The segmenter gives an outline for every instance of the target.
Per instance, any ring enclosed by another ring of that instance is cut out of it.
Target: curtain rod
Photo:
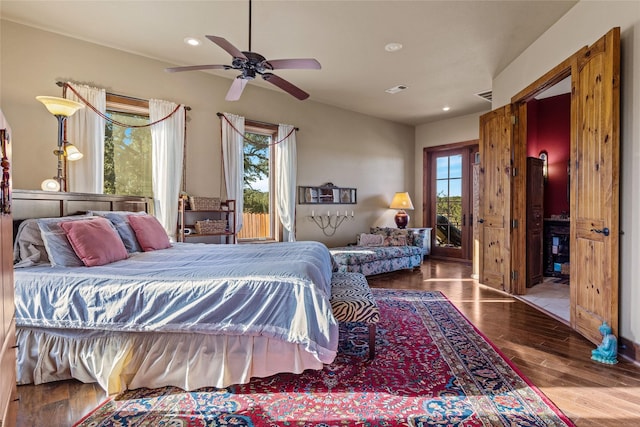
[[[146,99],[138,98],[120,94],[118,94],[110,92],[106,92],[107,94],[116,96],[129,99],[136,101],[148,102],[148,99]],[[64,82],[57,81],[56,84],[60,87],[64,87],[66,83]],[[191,108],[191,107],[185,105],[185,109],[190,112]]]
[[[276,124],[260,121],[249,119],[249,121],[254,123],[262,125],[271,126],[277,127],[278,125]],[[220,112],[218,112],[216,113],[218,117],[222,117],[224,114]],[[299,131],[299,129],[298,127],[294,127],[295,131]]]

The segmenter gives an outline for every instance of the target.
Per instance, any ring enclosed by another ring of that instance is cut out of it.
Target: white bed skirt
[[[252,377],[267,377],[281,372],[300,373],[307,369],[322,369],[323,363],[299,345],[259,336],[231,336],[190,333],[125,333],[94,331],[74,331],[19,327],[16,332],[18,348],[17,373],[18,384],[37,384],[74,378],[86,383],[96,382],[110,394],[143,387],[154,388],[172,385],[189,391],[208,386],[222,388],[235,384],[248,383]]]

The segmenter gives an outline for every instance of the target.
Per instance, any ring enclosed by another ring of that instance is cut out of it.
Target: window
[[[104,158],[104,194],[110,194],[152,196],[152,148],[150,127],[137,127],[127,128],[109,122],[105,124]],[[124,124],[138,126],[148,124],[149,120],[148,102],[107,93],[106,115],[111,119]]]
[[[244,156],[244,189],[243,228],[238,234],[238,239],[246,241],[257,240],[278,240],[279,232],[276,226],[275,197],[273,178],[274,163],[273,158],[273,143],[277,136],[277,127],[259,124],[246,120],[245,125]]]

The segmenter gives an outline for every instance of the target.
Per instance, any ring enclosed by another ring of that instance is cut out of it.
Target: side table
[[[431,244],[431,236],[432,228],[415,227],[411,228],[412,227],[408,227],[405,229],[419,232],[424,230],[423,253],[423,258],[429,255],[430,254]]]

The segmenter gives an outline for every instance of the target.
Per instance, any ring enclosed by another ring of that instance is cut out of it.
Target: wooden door
[[[530,287],[543,281],[543,232],[544,202],[544,178],[543,171],[544,161],[538,158],[528,157],[526,165],[526,187],[527,185],[526,197],[526,286]]]
[[[510,242],[511,184],[512,106],[507,105],[484,115],[480,117],[480,174],[479,213],[478,224],[480,253],[479,260],[479,279],[480,283],[500,290],[511,291],[510,286],[511,263]]]
[[[473,165],[472,172],[472,186],[473,190],[472,201],[472,238],[473,244],[472,267],[473,265],[472,274],[472,278],[477,279],[479,278],[479,265],[480,251],[479,230],[477,218],[480,218],[479,214],[480,210],[479,206],[480,200],[479,194],[480,188],[480,166],[476,159]]]
[[[472,251],[471,242],[471,204],[470,189],[471,185],[470,171],[470,158],[475,149],[476,145],[443,151],[435,151],[430,153],[430,196],[429,216],[427,224],[434,229],[430,256],[438,258],[447,258],[470,259]]]
[[[572,71],[572,146],[570,175],[571,187],[570,203],[571,215],[571,247],[570,251],[571,297],[571,324],[576,330],[596,344],[602,340],[598,328],[605,321],[613,328],[614,335],[618,333],[619,201],[619,133],[620,33],[619,28],[614,28],[582,54],[577,56]]]
[[[14,306],[13,264],[13,225],[11,211],[11,179],[10,170],[11,150],[9,130],[1,110],[0,112],[0,230],[0,373],[0,426],[9,426],[14,425],[18,406],[16,396],[16,364]]]

